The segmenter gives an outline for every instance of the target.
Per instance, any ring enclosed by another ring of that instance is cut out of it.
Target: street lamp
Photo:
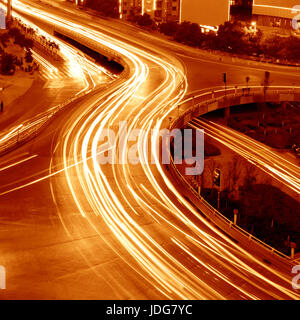
[[[252,23],[251,21],[251,31],[255,33],[257,32],[257,24],[254,20]]]
[[[294,259],[295,254],[296,244],[295,242],[290,242],[291,254],[291,259]]]
[[[234,215],[234,225],[238,224],[237,223],[237,221],[239,210],[238,209],[234,209],[233,211]]]

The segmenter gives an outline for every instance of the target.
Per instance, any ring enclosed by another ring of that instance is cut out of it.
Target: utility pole
[[[228,122],[228,121],[230,117],[230,106],[225,105],[227,104],[227,73],[223,73],[224,90],[225,92],[224,97],[225,109],[224,113],[226,122]]]
[[[213,175],[213,185],[215,185],[218,189],[217,204],[217,208],[219,211],[220,207],[220,196],[221,180],[221,173],[220,169],[216,168]]]
[[[234,209],[233,211],[234,215],[234,225],[238,224],[237,223],[237,221],[239,210],[238,209]]]
[[[250,91],[249,88],[250,90],[249,85],[250,78],[248,75],[246,78],[247,90],[247,94],[250,94]]]
[[[291,252],[291,259],[293,260],[295,256],[296,243],[294,242],[290,242]]]
[[[227,94],[226,90],[227,92],[227,73],[223,73],[223,78],[225,93],[225,98]]]

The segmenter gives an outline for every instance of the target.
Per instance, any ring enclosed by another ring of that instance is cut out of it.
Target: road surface
[[[45,129],[36,139],[1,159],[1,186],[0,190],[1,212],[1,263],[7,269],[7,290],[0,292],[1,298],[54,299],[246,299],[299,299],[298,293],[291,288],[291,266],[274,259],[267,263],[254,252],[248,252],[207,221],[177,190],[159,162],[157,150],[152,146],[150,155],[151,142],[156,141],[159,128],[167,126],[168,118],[176,115],[176,106],[189,91],[219,85],[219,75],[227,69],[236,83],[243,83],[242,70],[259,80],[264,70],[195,58],[176,58],[175,54],[146,40],[140,41],[138,47],[125,30],[113,36],[116,32],[113,28],[108,35],[99,25],[91,24],[86,18],[48,7],[45,13],[39,6],[35,11],[43,18],[50,16],[70,27],[76,25],[77,30],[97,42],[109,38],[116,50],[130,58],[135,67],[127,78],[117,81],[101,92],[96,92],[74,103]],[[127,121],[127,134],[110,137],[109,143],[103,145],[101,140],[107,127],[117,132],[121,121]],[[298,81],[298,75],[291,76],[289,71],[280,69],[274,72],[274,82]],[[105,155],[111,152],[113,160],[119,159],[115,164],[101,164]],[[125,162],[136,158],[137,151],[139,163]],[[138,136],[136,149],[130,150]]]

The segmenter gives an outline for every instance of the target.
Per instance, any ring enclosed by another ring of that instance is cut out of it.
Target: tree
[[[245,33],[242,25],[238,22],[230,22],[226,21],[223,25],[220,25],[217,36],[217,46],[219,50],[228,51],[228,52],[237,53],[244,53],[246,50],[246,43],[244,40]]]
[[[150,15],[146,13],[143,13],[145,14],[139,16],[137,20],[137,24],[140,26],[145,27],[150,27],[154,25],[154,21],[152,20]]]
[[[262,53],[262,37],[263,35],[261,30],[259,29],[255,32],[256,33],[252,32],[248,33],[245,40],[246,40],[247,46],[248,47],[247,49],[248,53],[252,55],[254,54],[258,56],[259,55]]]
[[[187,45],[201,47],[205,39],[205,35],[201,32],[201,29],[199,25],[195,23],[192,23],[185,21],[179,25],[175,34],[174,35],[174,40],[178,41],[179,42],[187,44]]]
[[[247,161],[246,162],[244,166],[245,170],[245,176],[243,185],[243,189],[247,191],[248,190],[256,183],[257,177],[256,166],[253,164]]]
[[[194,46],[201,47],[204,39],[204,36],[199,25],[195,23],[192,23],[189,27],[188,38],[187,36],[186,43],[189,45]]]
[[[15,37],[21,34],[19,29],[15,27],[11,28],[10,28],[8,33],[10,37]]]
[[[160,32],[168,36],[173,36],[175,35],[177,31],[179,26],[177,22],[172,21],[168,21],[170,22],[167,22],[160,24]]]
[[[204,47],[208,49],[215,50],[217,49],[217,36],[215,32],[211,31],[209,32],[204,34],[204,41],[202,45]]]
[[[1,57],[1,73],[5,75],[10,75],[14,73],[15,69],[15,64],[16,58],[15,56],[11,54],[3,53]]]
[[[7,46],[7,42],[8,42],[10,37],[9,36],[8,32],[1,34],[0,37],[0,41],[3,47],[6,48]]]
[[[238,185],[238,181],[241,175],[242,168],[243,166],[243,162],[239,156],[234,156],[228,167],[229,173],[230,174],[229,179],[230,179],[229,186],[229,191],[231,192],[236,191]]]
[[[296,37],[292,36],[291,36],[287,38],[282,38],[282,48],[278,53],[279,57],[282,59],[288,60],[291,61],[300,61],[300,39]]]
[[[211,159],[205,163],[205,168],[207,168],[209,172],[211,181],[211,189],[212,191],[214,184],[213,186],[214,178],[214,173],[216,168],[216,164],[215,160]]]
[[[24,48],[27,50],[32,49],[34,44],[33,40],[28,38],[25,38],[24,44]]]
[[[25,56],[25,60],[27,63],[31,63],[33,60],[32,54],[30,50],[27,50]]]
[[[103,15],[109,17],[116,18],[120,15],[119,14],[118,0],[87,0],[86,2],[86,6],[90,8],[98,11],[103,14]]]

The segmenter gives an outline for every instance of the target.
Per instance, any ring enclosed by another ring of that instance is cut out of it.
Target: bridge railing
[[[61,110],[67,105],[84,96],[88,94],[94,90],[92,88],[88,90],[84,91],[75,96],[52,108],[50,112],[45,112],[44,114],[39,116],[40,117],[33,118],[22,124],[16,128],[11,130],[10,132],[5,132],[0,138],[0,156],[1,156],[9,152],[30,140],[34,138],[58,113]]]
[[[177,106],[181,109],[180,114],[183,110],[186,116],[193,113],[198,112],[199,116],[206,113],[217,109],[221,109],[227,106],[239,105],[242,104],[260,102],[266,102],[300,101],[300,86],[269,86],[266,90],[261,86],[240,86],[238,87],[229,87],[226,89],[218,87],[208,91],[198,93],[194,93],[190,95]],[[197,107],[202,109],[197,111]]]
[[[239,235],[243,237],[244,243],[247,242],[249,247],[251,243],[255,243],[262,248],[266,249],[272,256],[276,256],[282,258],[287,262],[291,262],[291,258],[278,250],[267,244],[262,241],[251,234],[234,223],[229,219],[223,215],[211,205],[201,196],[197,192],[184,177],[177,168],[173,161],[171,156],[171,164],[169,165],[177,176],[177,177],[190,192],[192,192],[195,197],[197,197],[202,206],[201,206],[193,201],[193,205],[195,205],[205,216],[209,218],[219,227],[221,226],[224,227],[224,224],[227,228],[226,229],[222,228],[222,230],[229,234],[233,232],[231,231],[236,231]]]
[[[216,89],[215,91],[203,92],[189,97],[182,102],[178,107],[184,107],[187,109],[182,111],[178,117],[173,120],[170,125],[170,130],[182,127],[193,118],[204,114],[210,111],[208,107],[211,104],[218,102],[223,102],[215,105],[215,109],[222,108],[227,105],[229,100],[224,104],[224,99],[239,97],[237,98],[248,98],[257,94],[262,95],[265,101],[274,101],[271,99],[275,97],[280,99],[280,95],[284,98],[294,98],[300,101],[300,87],[280,87],[274,86],[268,89],[266,94],[264,94],[264,88],[260,86],[250,87],[250,92],[249,92],[242,88],[227,88],[225,95],[225,89]],[[264,249],[273,256],[283,259],[289,263],[293,263],[290,256],[288,256],[254,236],[223,215],[205,200],[193,187],[180,172],[174,163],[172,156],[171,157],[170,168],[177,178],[198,200],[197,204],[193,203],[202,213],[213,221],[216,225],[220,227],[229,234],[233,231],[237,232],[243,239],[243,243],[255,244]]]

